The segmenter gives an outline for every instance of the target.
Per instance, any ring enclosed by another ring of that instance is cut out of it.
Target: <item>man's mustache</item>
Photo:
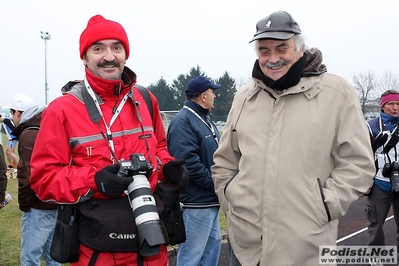
[[[107,61],[105,60],[99,63],[98,64],[97,66],[99,67],[114,66],[119,68],[120,67],[120,63],[114,60],[112,61]]]
[[[284,65],[285,65],[289,64],[284,60],[282,59],[278,61],[279,62],[273,63],[267,62],[265,65],[266,67],[274,69],[274,68],[278,68]]]

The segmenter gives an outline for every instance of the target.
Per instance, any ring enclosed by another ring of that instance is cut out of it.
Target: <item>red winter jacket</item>
[[[85,83],[81,83],[74,86],[75,93],[67,93],[51,102],[43,114],[41,126],[32,156],[31,165],[31,186],[41,200],[60,203],[74,203],[84,200],[89,197],[100,198],[105,198],[98,190],[94,178],[96,172],[108,165],[112,164],[109,146],[102,134],[106,135],[106,128],[101,117],[99,123],[95,123],[91,120],[86,107],[79,97],[79,88]],[[159,179],[164,181],[159,160],[163,165],[174,158],[167,152],[165,132],[156,99],[151,93],[153,104],[153,120],[151,117],[143,97],[137,89],[133,87],[136,81],[136,74],[126,67],[121,80],[108,80],[97,77],[86,68],[86,78],[91,87],[97,95],[105,121],[109,126],[114,110],[129,91],[133,90],[132,97],[129,97],[111,128],[115,149],[115,154],[118,160],[124,159],[129,160],[131,153],[143,153],[147,159],[151,161],[154,171],[149,179],[153,191]],[[166,250],[163,246],[160,256],[167,259]],[[131,253],[115,253],[123,257]],[[151,260],[161,265],[159,259]],[[141,117],[142,125],[138,122]],[[101,253],[99,259],[103,258]]]

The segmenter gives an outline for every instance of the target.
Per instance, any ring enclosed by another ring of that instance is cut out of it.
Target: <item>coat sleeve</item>
[[[17,174],[18,182],[18,197],[19,207],[21,211],[29,211],[32,206],[33,199],[35,195],[31,188],[29,180],[30,174],[30,163],[33,149],[36,137],[37,131],[36,129],[32,129],[24,132],[19,136],[18,153],[20,158],[18,162],[18,170]]]
[[[370,138],[366,124],[361,111],[359,102],[355,90],[350,88],[342,109],[340,112],[338,122],[336,126],[335,141],[332,150],[332,155],[334,162],[334,167],[329,178],[325,182],[323,190],[325,197],[325,201],[331,216],[331,220],[336,219],[344,215],[347,211],[350,204],[366,193],[373,183],[373,178],[375,173],[374,156],[371,147]]]
[[[230,109],[222,135],[219,142],[219,146],[214,155],[214,165],[211,167],[212,177],[214,184],[215,191],[218,197],[221,208],[226,213],[228,209],[228,202],[225,195],[225,189],[229,182],[238,172],[239,161],[241,157],[241,153],[238,147],[237,136],[234,126],[238,119],[240,112],[245,100],[243,90],[237,92],[236,96],[234,98],[231,109]]]
[[[68,106],[57,104],[57,100],[53,100],[43,113],[41,124],[32,155],[31,164],[31,175],[30,180],[32,188],[40,200],[47,202],[66,203],[76,203],[83,197],[91,195],[96,188],[94,178],[97,169],[92,166],[88,165],[77,166],[71,165],[71,151],[65,123],[66,120],[65,113],[59,110],[69,110]]]

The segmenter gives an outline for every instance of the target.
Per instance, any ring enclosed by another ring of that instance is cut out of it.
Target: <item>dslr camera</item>
[[[150,256],[159,254],[160,250],[160,245],[169,243],[168,235],[164,226],[158,215],[155,199],[153,196],[148,178],[151,176],[153,168],[150,162],[148,162],[143,154],[131,154],[130,160],[119,160],[120,168],[118,175],[122,177],[133,177],[133,182],[128,185],[128,197],[135,219],[137,231],[139,247],[139,251],[142,256]]]
[[[393,162],[385,164],[382,170],[382,175],[390,179],[390,181],[392,188],[392,193],[398,193],[399,191],[399,162],[397,161],[393,161]]]

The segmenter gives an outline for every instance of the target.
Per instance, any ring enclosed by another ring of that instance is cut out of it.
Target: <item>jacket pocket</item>
[[[314,201],[314,207],[315,213],[316,215],[315,220],[319,226],[322,226],[326,224],[330,221],[330,213],[328,209],[327,203],[325,201],[325,197],[323,192],[323,188],[321,182],[320,178],[314,179],[314,181],[312,190]]]
[[[323,186],[322,186],[320,178],[317,178],[318,185],[319,189],[322,199],[323,204],[328,218],[328,222],[332,221],[331,220],[331,215],[329,211],[328,206],[325,200],[325,196],[323,190]]]
[[[224,189],[224,194],[227,200],[228,200],[227,193],[227,189],[230,184],[238,174],[240,172],[238,171],[237,170],[236,174],[231,177],[227,182]]]

